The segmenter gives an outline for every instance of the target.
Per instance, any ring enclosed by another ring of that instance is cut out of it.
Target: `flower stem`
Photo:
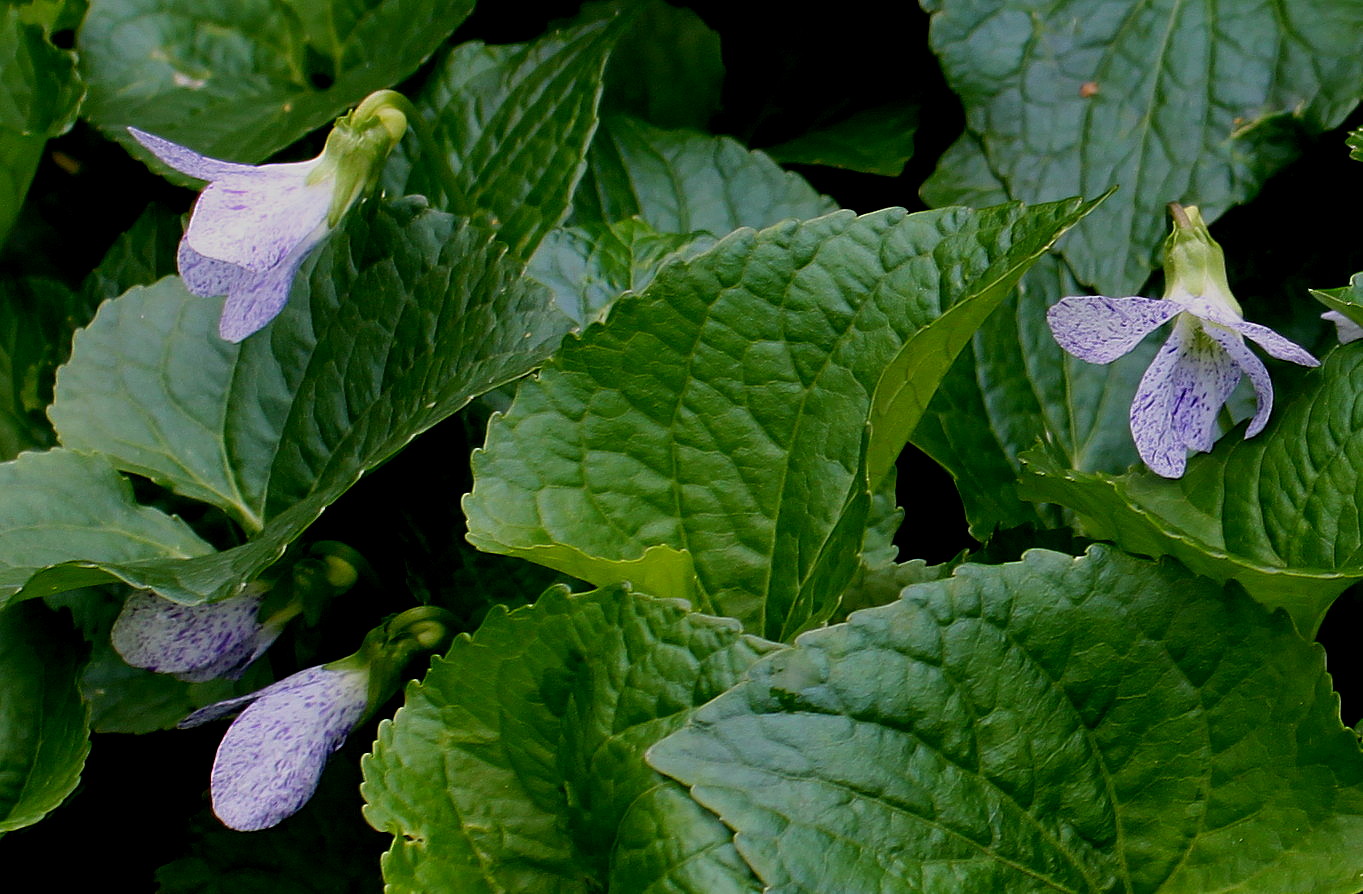
[[[474,210],[461,186],[445,152],[436,138],[433,125],[406,97],[395,93],[391,101],[407,117],[409,124],[417,136],[421,149],[421,155],[429,158],[433,165],[446,199],[448,211],[466,217],[471,216]]]

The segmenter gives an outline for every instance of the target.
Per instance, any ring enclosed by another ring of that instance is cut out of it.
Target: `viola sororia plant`
[[[1363,248],[1349,214],[1363,201],[1363,7],[1351,0],[1282,3],[1005,0],[843,5],[818,12],[683,0],[556,2],[13,0],[0,4],[0,851],[14,886],[31,866],[60,867],[62,887],[193,892],[847,892],[1149,894],[1363,892],[1363,675],[1352,661],[1363,561]]]

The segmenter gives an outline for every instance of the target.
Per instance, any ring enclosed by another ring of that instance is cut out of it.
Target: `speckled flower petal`
[[[1268,327],[1244,321],[1239,319],[1231,325],[1240,334],[1253,340],[1271,356],[1307,367],[1319,367],[1319,361],[1303,348]]]
[[[164,163],[182,173],[201,180],[212,181],[234,174],[239,174],[255,170],[254,166],[215,159],[204,156],[188,148],[133,127],[127,127],[129,133]]]
[[[214,813],[229,827],[246,832],[271,827],[298,810],[313,794],[328,756],[337,749],[364,714],[369,676],[363,671],[340,671],[314,666],[262,690],[251,705],[233,722],[219,747],[210,779]]]
[[[1225,351],[1230,359],[1248,375],[1256,393],[1257,409],[1245,432],[1246,438],[1255,436],[1262,431],[1267,422],[1273,406],[1274,394],[1271,378],[1263,362],[1252,352],[1239,335],[1231,333],[1213,326],[1205,327],[1206,331]]]
[[[259,273],[271,269],[325,223],[332,199],[333,183],[327,177],[315,183],[308,183],[308,176],[319,162],[315,159],[309,162],[264,166],[215,180],[201,194],[184,237],[194,251],[203,256],[231,263]]]
[[[325,234],[325,227],[320,227],[313,235],[296,246],[292,254],[284,258],[274,267],[260,274],[240,281],[228,295],[219,324],[219,335],[229,342],[239,342],[262,328],[278,315],[286,303],[297,271],[309,252]]]
[[[1129,352],[1148,334],[1178,314],[1183,309],[1174,302],[1139,297],[1111,298],[1100,296],[1063,298],[1047,311],[1047,321],[1058,344],[1075,357],[1093,363],[1108,363]]]
[[[163,598],[148,590],[138,590],[129,596],[112,628],[111,639],[116,650],[130,665],[162,673],[174,674],[184,680],[196,682],[224,677],[234,678],[272,642],[279,631],[266,631],[257,620],[260,596],[247,594],[212,603],[184,605]]]
[[[260,276],[237,265],[202,256],[193,250],[186,241],[182,239],[177,252],[177,267],[186,287],[191,293],[204,297],[214,297],[225,296],[235,289],[240,289],[244,284]]]
[[[1213,428],[1218,411],[1238,381],[1241,370],[1216,342],[1202,334],[1198,324],[1182,322],[1169,337],[1143,376],[1131,406],[1130,421],[1132,434],[1141,458],[1151,470],[1164,477],[1179,478],[1185,470],[1187,449],[1209,451],[1213,443]]]

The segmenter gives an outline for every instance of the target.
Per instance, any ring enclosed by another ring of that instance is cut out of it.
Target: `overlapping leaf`
[[[632,890],[755,891],[727,830],[642,762],[645,748],[679,726],[693,709],[737,682],[743,671],[771,646],[741,634],[735,622],[688,613],[684,605],[615,588],[574,596],[561,587],[548,590],[534,605],[508,614],[494,611],[473,638],[461,638],[420,683],[408,687],[405,705],[391,722],[382,723],[374,752],[364,762],[367,819],[395,839],[382,864],[388,889],[397,892],[447,892]]]
[[[472,543],[490,551],[521,555],[599,585],[630,578],[654,593],[692,598],[777,640],[827,615],[857,564],[869,499],[866,468],[879,483],[953,358],[1022,270],[1088,208],[1074,201],[1030,210],[1015,206],[973,213],[961,208],[910,216],[897,209],[857,218],[848,213],[733,234],[701,257],[668,266],[644,293],[617,300],[608,319],[567,344],[537,379],[524,383],[509,412],[491,425],[485,450],[474,455],[475,487],[465,501]]]
[[[1099,547],[1082,559],[1036,550],[1014,565],[962,567],[951,580],[914,586],[897,603],[854,614],[847,623],[810,633],[753,666],[744,682],[693,714],[688,725],[649,750],[649,764],[683,782],[735,832],[735,845],[769,890],[817,892],[850,890],[977,891],[1169,892],[1250,891],[1266,894],[1356,891],[1363,859],[1363,757],[1354,733],[1342,725],[1321,650],[1300,638],[1285,617],[1200,578]]]
[[[548,230],[566,216],[575,188],[585,168],[587,148],[596,130],[606,62],[624,24],[624,19],[609,19],[551,33],[530,44],[495,46],[474,42],[456,47],[446,58],[417,101],[418,110],[429,122],[436,142],[443,146],[460,194],[448,196],[438,163],[421,150],[407,149],[390,167],[385,180],[391,192],[443,197],[449,210],[488,222],[518,256],[529,256]]]
[[[81,69],[91,88],[82,113],[140,157],[151,157],[125,133],[130,124],[214,157],[257,163],[331,120],[375,90],[390,87],[415,70],[473,10],[473,0],[456,0],[434,4],[413,0],[233,0],[209,4],[188,0],[108,0],[93,5],[78,36]]]
[[[71,633],[48,611],[36,603],[0,611],[0,834],[34,823],[57,806],[75,789],[89,748],[89,711],[75,685],[78,652]]]
[[[86,554],[75,538],[33,533],[45,546],[0,577],[18,587],[33,571],[65,561],[89,560],[122,579],[188,602],[225,594],[275,560],[287,544],[360,477],[475,396],[527,372],[555,346],[567,324],[542,289],[523,282],[488,234],[411,200],[357,212],[305,268],[286,309],[265,332],[235,346],[213,336],[219,303],[189,295],[174,277],[105,304],[91,326],[78,335],[71,361],[61,370],[51,416],[65,446],[100,452],[121,469],[148,476],[182,495],[217,505],[254,538],[239,548],[189,561],[124,563],[150,557],[142,539],[116,556]],[[53,498],[38,496],[31,507],[34,518],[61,517]],[[89,474],[65,482],[76,493]],[[10,470],[17,480],[25,481],[23,468]],[[14,539],[5,525],[0,544]]]
[[[1029,457],[1031,475],[1021,483],[1024,497],[1058,503],[1074,509],[1088,535],[1114,541],[1127,551],[1149,555],[1173,555],[1193,569],[1219,580],[1235,579],[1266,606],[1286,608],[1304,632],[1313,632],[1333,598],[1352,582],[1363,578],[1363,517],[1360,513],[1360,467],[1363,463],[1363,420],[1355,398],[1363,386],[1363,350],[1347,345],[1328,355],[1321,369],[1310,373],[1290,405],[1278,407],[1268,430],[1245,442],[1239,427],[1224,437],[1211,454],[1193,456],[1182,479],[1170,480],[1141,469],[1117,477],[1066,470],[1039,452]]]
[[[1163,206],[1171,200],[1198,204],[1209,220],[1253,195],[1268,176],[1295,155],[1302,134],[1336,126],[1363,95],[1363,60],[1356,51],[1355,36],[1363,26],[1363,9],[1349,0],[1262,3],[1250,9],[1236,2],[1185,3],[1173,0],[1134,4],[1060,0],[922,0],[932,15],[931,43],[952,86],[965,102],[970,141],[979,138],[991,168],[1002,177],[1012,198],[1035,201],[1121,189],[1062,249],[1081,281],[1108,295],[1133,295],[1147,277],[1164,233]]]
[[[892,177],[899,175],[913,154],[913,138],[918,122],[918,108],[910,105],[892,105],[862,111],[766,150],[769,155],[779,162],[828,166]]]

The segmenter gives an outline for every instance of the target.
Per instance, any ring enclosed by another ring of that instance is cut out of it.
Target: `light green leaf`
[[[763,228],[788,218],[810,218],[836,210],[836,203],[813,190],[799,175],[783,170],[763,153],[750,151],[731,139],[682,130],[666,131],[628,117],[616,116],[604,121],[589,154],[590,169],[575,195],[572,222],[615,221],[638,216],[659,232],[686,234],[704,230],[719,237],[741,227]]]
[[[692,709],[730,687],[770,645],[742,635],[734,621],[690,614],[684,605],[616,588],[573,596],[564,588],[551,588],[535,604],[508,614],[494,609],[475,636],[461,637],[420,683],[409,686],[404,707],[380,728],[374,752],[364,760],[366,818],[395,839],[383,862],[385,882],[392,892],[445,892],[643,890],[656,883],[661,889],[718,892],[755,890],[725,828],[644,764],[643,750],[681,724]],[[652,834],[662,826],[669,830],[665,842]]]
[[[140,158],[151,158],[124,130],[130,124],[210,156],[242,162],[259,162],[330,121],[372,92],[395,84],[414,71],[472,11],[473,0],[453,0],[432,5],[421,0],[232,0],[206,5],[193,0],[104,0],[93,5],[77,38],[82,72],[91,87],[82,114]]]
[[[529,256],[544,236],[566,215],[575,189],[585,169],[587,149],[596,130],[606,62],[623,26],[621,20],[597,21],[568,30],[552,32],[529,44],[493,46],[471,41],[452,50],[416,101],[418,111],[429,121],[435,141],[448,148],[447,160],[461,194],[449,197],[437,163],[417,149],[404,147],[385,174],[389,191],[446,198],[448,210],[480,220],[495,229],[516,256]]]
[[[33,824],[56,807],[75,789],[89,749],[89,713],[76,687],[77,657],[73,634],[50,612],[36,603],[0,610],[0,834]]]
[[[536,379],[524,381],[509,411],[491,424],[485,449],[474,455],[474,491],[464,499],[472,543],[482,549],[522,556],[599,585],[630,579],[654,593],[695,599],[708,610],[738,618],[755,631],[777,640],[826,615],[856,567],[869,501],[863,435],[874,402],[880,423],[871,436],[876,458],[893,458],[952,357],[970,335],[962,316],[983,314],[1002,297],[991,290],[1020,272],[1087,208],[1076,201],[1037,209],[951,210],[910,215],[897,208],[858,218],[849,212],[731,235],[702,256],[667,266],[644,292],[617,300],[607,320],[567,343]]]
[[[1138,5],[1068,0],[922,0],[933,15],[930,40],[948,80],[965,104],[968,127],[981,139],[991,167],[1002,177],[1012,198],[1035,202],[1076,194],[1096,194],[1118,185],[1121,189],[1062,249],[1079,279],[1107,295],[1133,295],[1149,275],[1165,232],[1163,206],[1170,201],[1198,204],[1209,221],[1255,194],[1266,178],[1295,155],[1304,133],[1325,131],[1341,122],[1363,93],[1363,56],[1357,53],[1355,36],[1363,27],[1363,7],[1349,0],[1309,0],[1255,7],[1252,12],[1229,0],[1201,3],[1162,0]]]
[[[364,474],[395,454],[415,436],[464,406],[471,398],[526,373],[555,347],[567,325],[543,289],[524,283],[491,236],[414,200],[392,204],[370,203],[350,218],[304,266],[285,310],[267,329],[236,346],[215,336],[219,303],[190,295],[174,277],[104,304],[92,325],[78,335],[71,360],[60,372],[51,416],[64,445],[106,453],[119,468],[151,478],[178,493],[219,506],[253,538],[241,547],[194,562],[147,565],[115,572],[124,581],[188,602],[225,595],[277,559],[285,547]]]
[[[661,267],[670,260],[691,257],[711,247],[716,239],[707,233],[684,234],[660,233],[637,217],[611,223],[589,222],[583,226],[560,228],[549,232],[530,262],[526,273],[553,290],[558,307],[580,327],[604,315],[615,298],[627,291],[643,291]]]
[[[1024,498],[1054,502],[1074,509],[1087,535],[1112,540],[1131,553],[1174,556],[1194,570],[1218,580],[1236,579],[1265,606],[1285,608],[1304,633],[1313,633],[1330,602],[1352,582],[1363,578],[1363,518],[1357,485],[1363,454],[1363,421],[1355,410],[1357,393],[1363,388],[1363,350],[1348,345],[1328,354],[1322,367],[1305,375],[1302,387],[1286,406],[1279,406],[1266,431],[1246,442],[1239,427],[1225,435],[1212,453],[1192,456],[1182,479],[1163,479],[1142,468],[1117,477],[1066,469],[1040,451],[1027,455],[1028,475],[1020,485]]]
[[[899,176],[913,153],[913,139],[918,123],[918,107],[908,105],[893,105],[859,111],[842,120],[764,150],[775,160],[782,163],[821,165],[891,177]]]
[[[941,892],[1027,891],[1287,894],[1356,892],[1363,863],[1363,759],[1356,736],[1342,725],[1321,650],[1298,636],[1287,619],[1201,578],[1098,547],[1081,559],[1034,549],[1019,564],[960,567],[952,579],[913,587],[896,603],[854,614],[847,623],[812,632],[753,666],[744,682],[694,713],[686,726],[649,750],[648,763],[681,781],[735,832],[735,844],[769,891],[814,892],[856,890]]]
[[[99,566],[132,567],[157,559],[181,560],[210,553],[212,549],[180,520],[135,502],[128,481],[118,474],[104,456],[58,449],[43,453],[27,453],[0,465],[0,491],[5,494],[0,510],[0,608],[22,591],[25,598],[101,583],[111,579]]]

